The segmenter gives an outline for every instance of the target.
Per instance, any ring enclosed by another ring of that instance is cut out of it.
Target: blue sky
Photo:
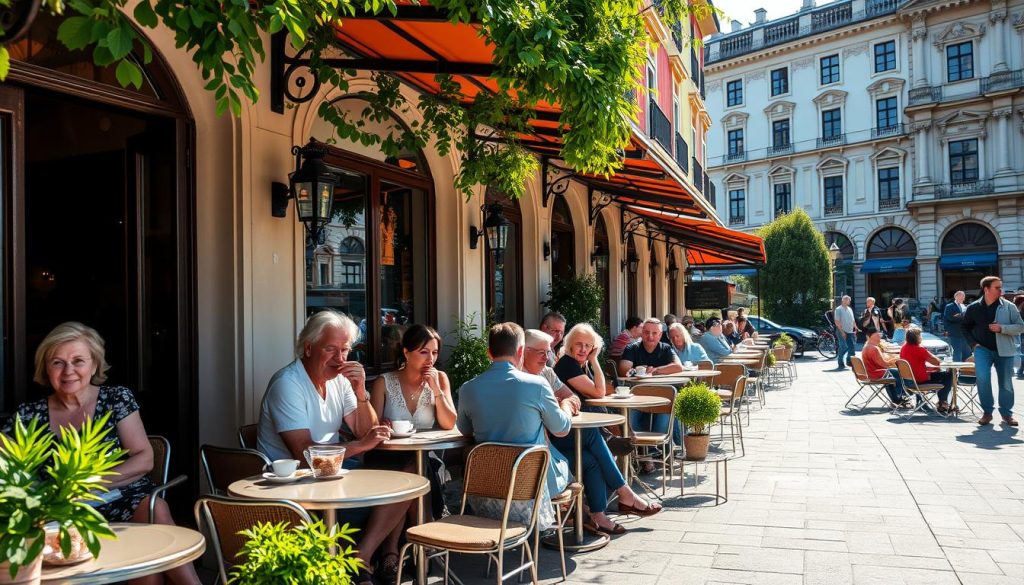
[[[731,18],[738,20],[746,26],[754,20],[754,9],[764,8],[768,11],[767,18],[771,20],[786,16],[797,12],[802,4],[802,0],[712,0],[713,4]],[[727,32],[732,29],[726,22],[722,22],[723,32]],[[818,0],[819,5],[827,3],[826,0]]]

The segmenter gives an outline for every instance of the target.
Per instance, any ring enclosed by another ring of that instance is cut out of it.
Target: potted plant
[[[796,343],[794,339],[786,333],[782,333],[774,342],[771,347],[779,347],[784,346],[792,350],[796,347]]]
[[[261,523],[239,533],[247,539],[238,555],[242,557],[232,571],[230,583],[240,585],[349,585],[362,564],[352,547],[355,543],[351,536],[356,530],[347,524],[327,530],[321,520],[291,528],[287,523]]]
[[[445,371],[449,379],[453,394],[453,398],[457,399],[457,393],[461,385],[487,370],[490,365],[487,341],[477,333],[479,328],[476,322],[476,312],[464,320],[458,320],[455,331],[451,332],[455,337],[455,343],[445,365]]]
[[[106,520],[88,502],[101,500],[95,493],[105,491],[106,478],[114,475],[113,469],[120,461],[124,453],[107,440],[109,413],[97,420],[87,419],[80,429],[64,428],[59,439],[35,417],[26,425],[16,417],[13,438],[0,434],[0,518],[4,518],[4,527],[0,534],[0,583],[34,584],[40,582],[41,561],[45,542],[45,525],[50,522],[58,523],[60,548],[65,557],[70,554],[72,547],[71,529],[76,530],[92,555],[99,555],[100,538],[115,538]]]
[[[713,423],[718,420],[721,412],[721,398],[703,382],[696,382],[682,388],[676,397],[673,406],[674,415],[684,426],[687,430],[684,440],[685,453],[687,460],[702,460],[706,458],[708,450],[710,437],[708,430]]]

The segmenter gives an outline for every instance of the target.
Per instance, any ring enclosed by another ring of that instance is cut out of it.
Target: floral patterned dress
[[[113,441],[116,448],[123,448],[115,426],[121,421],[140,409],[130,389],[122,386],[100,386],[95,409],[94,417],[99,418],[108,412],[112,413],[106,425],[110,430],[107,439]],[[142,499],[149,495],[155,486],[148,477],[145,476],[127,485],[116,488],[120,493],[120,497],[107,503],[95,507],[109,522],[122,522],[131,520],[135,511]],[[49,429],[50,417],[47,398],[37,401],[23,404],[18,407],[16,415],[26,423],[36,416]],[[13,419],[4,426],[3,432],[9,435],[13,434]]]

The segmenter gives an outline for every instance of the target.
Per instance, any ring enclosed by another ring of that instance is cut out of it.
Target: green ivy
[[[400,92],[398,79],[390,75],[375,73],[378,91],[363,95],[369,105],[359,119],[351,119],[331,104],[322,104],[317,113],[334,127],[336,135],[326,140],[348,139],[367,146],[378,146],[388,157],[434,142],[442,156],[456,147],[461,155],[461,166],[454,185],[468,198],[477,184],[493,186],[515,198],[524,194],[525,182],[537,172],[537,160],[520,141],[531,111],[541,102],[560,105],[561,158],[576,171],[608,176],[622,167],[622,151],[630,144],[631,122],[637,120],[638,106],[629,94],[638,87],[645,60],[648,38],[643,19],[641,1],[569,0],[431,0],[431,5],[447,12],[452,23],[479,23],[481,36],[493,45],[493,78],[501,90],[494,96],[465,96],[450,75],[437,75],[440,93],[421,97],[411,105]],[[189,52],[215,98],[217,112],[241,113],[243,99],[253,104],[260,98],[253,71],[266,57],[262,35],[287,31],[294,49],[307,48],[312,70],[321,83],[347,94],[350,71],[338,71],[324,64],[323,57],[336,49],[335,28],[342,17],[398,13],[394,0],[276,0],[253,3],[249,0],[140,0],[131,13],[144,28],[168,27],[174,33],[176,46]],[[120,85],[140,88],[144,80],[136,59],[147,65],[152,59],[152,48],[127,19],[128,0],[43,0],[51,14],[68,14],[58,30],[58,39],[71,50],[90,50],[97,66],[113,66]],[[687,0],[663,0],[657,5],[667,23],[684,22],[692,15],[700,17],[718,11],[705,2],[692,4]],[[414,106],[422,113],[424,123],[392,128],[379,135],[366,128],[368,120],[384,121],[389,111],[407,112]],[[10,56],[0,47],[0,80],[6,76]]]
[[[261,523],[239,533],[246,539],[238,555],[241,559],[229,559],[230,563],[237,563],[232,570],[230,583],[237,585],[349,585],[362,564],[352,547],[355,543],[351,535],[357,531],[347,524],[327,530],[320,520],[310,524],[303,524],[294,528],[283,522],[277,524]],[[337,549],[336,553],[331,552],[332,548]]]

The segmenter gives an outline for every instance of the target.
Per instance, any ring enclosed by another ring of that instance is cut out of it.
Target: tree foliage
[[[591,324],[599,332],[602,328],[600,321],[600,312],[604,297],[604,290],[598,282],[594,274],[585,274],[568,277],[553,279],[548,294],[548,300],[542,304],[547,310],[560,312],[567,320],[566,326],[567,330],[576,324],[584,322]]]
[[[442,90],[411,105],[400,91],[397,77],[374,73],[378,91],[361,95],[369,104],[356,120],[327,102],[317,112],[335,127],[336,136],[324,139],[349,139],[367,146],[377,145],[388,157],[434,142],[442,156],[456,147],[461,155],[461,167],[455,184],[468,198],[476,184],[488,184],[518,198],[538,165],[535,157],[523,147],[521,139],[531,112],[540,102],[561,106],[560,129],[564,132],[561,158],[576,171],[606,175],[619,169],[639,107],[628,95],[637,88],[647,52],[648,37],[644,25],[641,1],[567,0],[431,0],[430,5],[445,11],[452,23],[477,23],[480,35],[493,46],[493,77],[501,91],[492,96],[479,95],[470,99],[450,75],[437,75]],[[260,97],[253,71],[266,58],[264,40],[267,35],[287,30],[294,49],[307,49],[313,73],[321,83],[347,93],[352,71],[337,71],[323,60],[336,47],[335,31],[344,16],[397,14],[396,0],[189,0],[140,0],[131,11],[138,24],[147,28],[166,27],[174,32],[176,45],[189,52],[214,96],[218,111],[241,115],[243,99],[254,102]],[[138,64],[152,60],[152,48],[126,18],[129,0],[44,0],[45,7],[54,14],[68,14],[58,30],[58,39],[70,49],[90,50],[96,65],[113,67],[122,86],[142,87],[143,77]],[[668,24],[716,11],[709,4],[684,0],[662,0],[658,6]],[[386,121],[389,111],[404,112],[416,106],[424,121],[375,134],[369,121]],[[0,79],[6,75],[7,51],[0,46]]]
[[[761,303],[767,317],[783,324],[813,326],[820,322],[820,315],[828,308],[830,295],[831,269],[827,248],[823,235],[816,229],[808,215],[799,209],[791,213],[783,215],[759,230],[759,234],[764,240],[765,252],[769,262],[761,272]]]

